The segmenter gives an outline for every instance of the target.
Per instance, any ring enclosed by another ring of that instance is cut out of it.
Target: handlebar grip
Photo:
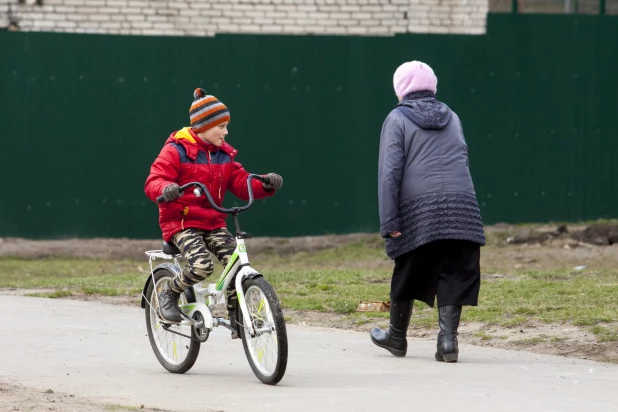
[[[184,195],[184,189],[191,186],[191,184],[189,184],[181,187],[180,186],[180,190],[179,197],[180,197]],[[165,200],[163,195],[161,195],[156,198],[156,202],[159,203],[163,203]]]

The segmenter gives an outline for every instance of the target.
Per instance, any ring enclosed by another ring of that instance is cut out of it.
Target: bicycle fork
[[[271,331],[271,327],[267,327],[256,329],[254,324],[250,317],[242,285],[244,278],[249,277],[262,276],[256,271],[248,266],[243,266],[236,276],[235,285],[238,301],[241,311],[243,323],[242,327],[248,332],[252,338]]]

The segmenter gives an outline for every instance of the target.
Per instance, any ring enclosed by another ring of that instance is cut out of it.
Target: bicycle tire
[[[165,284],[165,279],[169,277],[168,281],[173,279],[174,275],[170,270],[162,268],[154,272],[154,283],[150,282],[146,292],[146,298],[147,302],[145,312],[146,326],[151,346],[160,364],[171,373],[182,374],[191,369],[195,363],[199,354],[200,348],[200,342],[190,339],[184,338],[184,344],[187,345],[186,350],[186,358],[176,364],[170,362],[162,352],[162,348],[156,342],[161,339],[156,338],[153,329],[153,322],[152,315],[157,316],[151,307],[151,302],[155,288],[155,284],[161,286]],[[191,337],[196,338],[194,328],[191,328]],[[174,336],[171,332],[166,332],[171,335],[171,339],[177,339],[178,335]],[[174,347],[173,352],[176,353],[176,341],[174,340]],[[153,307],[157,304],[154,302]]]
[[[274,333],[268,333],[269,337],[275,336],[274,341],[277,347],[277,358],[272,371],[269,373],[264,371],[264,367],[260,365],[259,357],[256,353],[256,341],[259,337],[251,338],[244,327],[240,326],[239,328],[246,357],[254,373],[259,380],[266,384],[274,385],[281,381],[286,371],[288,358],[288,345],[287,332],[285,324],[284,317],[279,300],[272,286],[262,277],[259,277],[247,280],[243,283],[243,289],[248,306],[251,304],[248,292],[252,294],[254,289],[258,289],[266,300],[272,316],[268,320],[269,326],[274,326]],[[255,323],[264,321],[256,318],[249,307],[250,316]],[[238,308],[238,321],[243,322],[241,311]]]

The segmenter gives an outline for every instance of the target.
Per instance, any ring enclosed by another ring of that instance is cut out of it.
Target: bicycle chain
[[[173,325],[169,324],[162,324],[163,328],[168,332],[187,338],[195,342],[202,343],[204,343],[198,339],[191,336],[188,336],[184,334],[168,329]]]

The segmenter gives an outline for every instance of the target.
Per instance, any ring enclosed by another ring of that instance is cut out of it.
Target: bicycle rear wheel
[[[164,368],[173,373],[181,374],[189,371],[196,361],[200,350],[200,342],[195,340],[197,336],[194,328],[188,325],[175,325],[162,322],[157,314],[158,306],[157,296],[168,282],[173,279],[174,275],[169,269],[159,269],[154,272],[154,285],[151,281],[146,293],[147,304],[145,309],[146,325],[151,346],[158,360]],[[185,294],[180,294],[179,304],[187,303]],[[184,336],[189,336],[195,339],[190,339]]]
[[[253,372],[259,380],[266,384],[276,384],[283,378],[287,366],[288,354],[288,347],[287,332],[281,307],[277,296],[271,285],[261,276],[244,282],[243,287],[250,319],[254,328],[257,332],[255,336],[251,336],[248,329],[242,326],[239,327],[245,353]],[[242,316],[239,308],[238,319],[242,323]]]

